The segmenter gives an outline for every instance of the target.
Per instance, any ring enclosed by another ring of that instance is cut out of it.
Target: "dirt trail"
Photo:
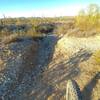
[[[19,82],[15,88],[14,88],[3,97],[6,100],[10,99],[11,100],[65,100],[65,92],[67,80],[71,78],[75,79],[78,83],[81,89],[83,96],[86,97],[84,100],[99,100],[100,98],[100,83],[99,79],[100,78],[96,79],[100,70],[100,67],[96,65],[93,64],[92,61],[91,57],[93,52],[96,50],[100,49],[100,36],[93,37],[87,38],[81,38],[67,37],[65,36],[60,39],[54,35],[50,36],[47,36],[41,39],[36,41],[38,46],[38,50],[37,50],[35,58],[34,57],[33,58],[34,55],[32,51],[30,53],[30,49],[24,56],[23,54],[23,58],[26,54],[27,55],[26,59],[21,59],[24,60],[24,65],[23,63],[20,65],[25,66],[21,75],[22,75],[20,83]],[[32,64],[32,63],[34,59],[35,59],[35,63]],[[31,66],[30,70],[26,68],[29,67]],[[17,52],[15,50],[16,54],[17,56]],[[26,44],[26,48],[28,44]],[[34,40],[29,40],[32,41]],[[21,51],[21,46],[20,49]],[[89,92],[92,91],[91,93]],[[28,56],[27,54],[28,52]]]

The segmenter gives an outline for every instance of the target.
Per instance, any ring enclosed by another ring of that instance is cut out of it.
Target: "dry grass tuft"
[[[20,41],[19,36],[18,34],[12,34],[3,38],[2,39],[2,43],[7,44],[18,41]]]
[[[97,50],[93,55],[93,57],[95,61],[95,63],[100,65],[100,50]]]

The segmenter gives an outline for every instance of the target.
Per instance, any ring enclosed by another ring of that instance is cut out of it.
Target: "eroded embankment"
[[[51,63],[50,61],[48,68],[43,74],[44,77],[43,78],[44,83],[48,84],[51,88],[52,86],[52,92],[48,93],[51,94],[47,97],[51,100],[66,100],[65,98],[66,90],[66,86],[67,80],[72,78],[72,79],[76,80],[80,87],[82,94],[84,100],[99,100],[100,98],[100,65],[96,64],[94,60],[93,54],[96,50],[100,50],[100,36],[91,37],[85,38],[81,38],[69,37],[65,36],[59,40],[56,46],[55,52],[53,58]]]
[[[0,52],[0,56],[3,61],[4,61],[4,65],[2,65],[2,68],[0,74],[1,74],[0,94],[1,95],[0,97],[6,100],[10,99],[19,100],[26,99],[24,98],[29,97],[27,93],[31,88],[35,89],[36,87],[35,85],[41,82],[38,81],[41,81],[40,76],[41,78],[41,73],[46,69],[49,62],[51,61],[55,47],[57,41],[57,37],[55,36],[49,36],[39,39],[27,39],[27,38],[22,40],[22,41],[10,43],[11,44],[5,45],[3,47],[3,43]],[[25,95],[26,93],[26,97]],[[34,98],[36,98],[35,96]]]
[[[0,49],[0,55],[1,59],[3,59],[6,64],[5,65],[4,63],[5,67],[3,65],[1,72],[1,79],[4,79],[0,85],[0,90],[2,97],[6,100],[10,99],[11,100],[65,100],[66,86],[67,80],[72,78],[77,81],[80,87],[85,100],[98,100],[100,96],[100,82],[98,77],[100,69],[100,66],[96,65],[92,59],[92,55],[94,51],[100,49],[100,40],[99,36],[87,38],[74,38],[65,36],[60,39],[56,36],[52,35],[53,36],[47,36],[40,39],[36,39],[35,42],[31,39],[26,39],[23,41],[12,43],[9,45],[5,47]],[[5,79],[7,81],[5,86]],[[12,81],[8,81],[7,79],[9,79]],[[2,77],[7,76],[4,78]]]
[[[11,92],[19,85],[23,78],[25,73],[26,73],[31,70],[35,67],[37,55],[36,56],[38,48],[38,47],[37,43],[32,40],[25,39],[24,41],[24,38],[21,42],[17,42],[13,43],[7,45],[1,44],[0,53],[0,60],[1,58],[3,62],[2,67],[0,65],[0,97],[8,100],[9,99],[8,97],[10,96],[8,96],[10,92]]]

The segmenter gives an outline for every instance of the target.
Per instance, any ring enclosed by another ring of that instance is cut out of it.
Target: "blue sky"
[[[54,16],[63,16],[67,15],[71,16],[72,15],[76,15],[80,9],[85,8],[90,4],[93,3],[99,4],[100,6],[100,0],[0,0],[0,16],[1,18],[4,13],[6,15],[4,16],[13,17],[27,17],[31,16],[29,17],[34,16],[48,16],[46,17],[51,16],[51,17]]]

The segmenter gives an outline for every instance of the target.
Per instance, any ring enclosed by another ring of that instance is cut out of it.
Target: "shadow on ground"
[[[47,100],[49,96],[55,94],[54,98],[51,100],[61,100],[61,99],[65,94],[66,89],[65,91],[66,86],[62,86],[65,88],[60,89],[56,88],[56,86],[61,84],[65,81],[67,81],[67,80],[75,77],[79,75],[80,75],[80,71],[79,67],[78,67],[81,62],[88,60],[91,55],[91,54],[86,51],[82,50],[80,50],[80,51],[76,53],[70,58],[68,59],[70,60],[66,60],[56,64],[56,63],[52,65],[51,66],[49,69],[47,69],[45,73],[44,73],[39,81],[38,80],[36,85],[35,86],[35,90],[34,87],[31,91],[31,93],[29,93],[29,98],[31,94],[31,99],[34,98],[36,100]],[[63,85],[65,85],[64,83]]]
[[[82,92],[82,93],[84,100],[92,100],[92,94],[93,90],[95,87],[97,83],[100,78],[100,72],[98,72],[90,81],[84,88]]]

